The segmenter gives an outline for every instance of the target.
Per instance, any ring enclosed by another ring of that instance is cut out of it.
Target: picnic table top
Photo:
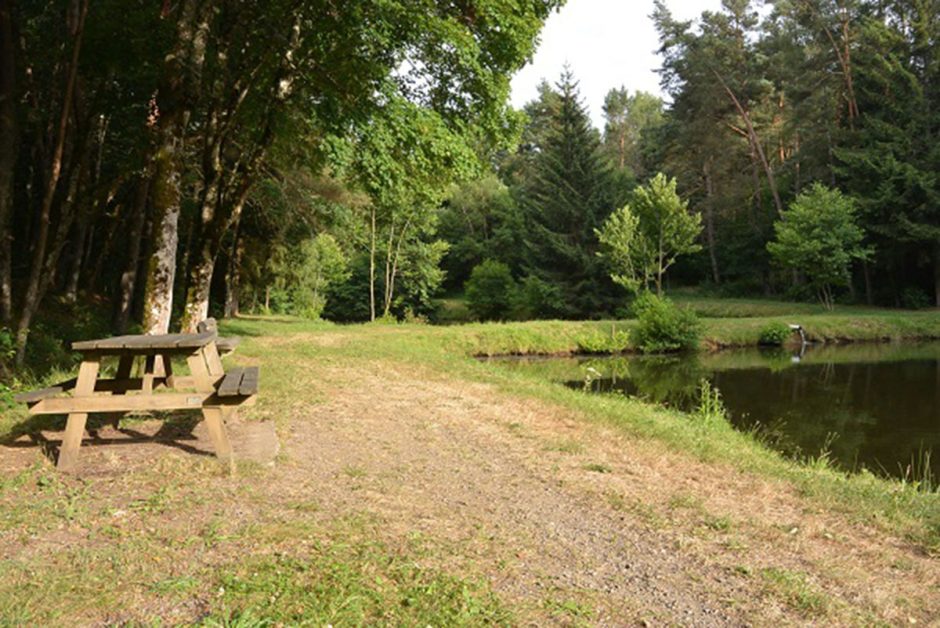
[[[100,339],[72,342],[72,349],[78,351],[136,351],[196,349],[203,347],[217,338],[215,330],[194,334],[137,335],[126,335]]]

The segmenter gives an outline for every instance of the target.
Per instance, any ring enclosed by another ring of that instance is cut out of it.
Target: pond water
[[[865,468],[882,475],[921,477],[928,450],[933,478],[940,478],[940,342],[807,347],[802,353],[783,350],[741,349],[699,355],[559,358],[514,358],[504,360],[507,367],[525,370],[571,387],[594,392],[618,392],[689,411],[698,403],[700,381],[705,377],[719,389],[733,424],[743,430],[757,430],[765,442],[788,455],[799,457],[816,456],[826,450],[836,466],[849,471]]]

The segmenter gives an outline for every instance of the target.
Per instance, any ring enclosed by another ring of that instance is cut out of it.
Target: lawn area
[[[0,625],[118,623],[221,625],[457,625],[729,623],[927,624],[940,613],[940,495],[869,475],[845,476],[819,460],[807,465],[788,461],[708,412],[693,417],[620,397],[590,396],[471,358],[475,355],[629,349],[629,322],[541,322],[435,327],[415,324],[342,326],[289,319],[240,319],[223,323],[223,333],[244,338],[230,364],[261,365],[262,395],[241,421],[273,421],[283,446],[273,468],[242,461],[233,474],[213,460],[199,431],[182,445],[143,438],[124,443],[119,435],[83,448],[83,470],[74,476],[58,475],[29,438],[12,439],[25,419],[22,408],[9,407],[0,418],[0,552]],[[707,319],[706,347],[754,343],[761,328],[772,320],[801,323],[814,339],[850,340],[940,336],[938,313],[859,312],[827,314],[808,311],[791,316]],[[153,420],[138,418],[121,423],[127,433],[146,433]]]

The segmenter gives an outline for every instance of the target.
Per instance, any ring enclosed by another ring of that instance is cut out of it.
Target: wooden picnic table
[[[52,387],[17,395],[16,400],[28,404],[30,414],[68,414],[66,428],[57,463],[59,470],[71,470],[77,466],[79,451],[89,413],[124,414],[130,412],[185,410],[201,410],[218,458],[229,459],[232,453],[224,422],[231,417],[240,405],[253,402],[258,390],[258,367],[224,370],[217,345],[219,339],[214,329],[195,334],[131,335],[76,342],[71,346],[83,355],[77,377]],[[116,357],[118,361],[115,378],[101,378],[101,363],[105,357]],[[176,375],[173,370],[173,357],[185,357],[190,375]],[[131,377],[136,362],[139,367],[139,377]]]

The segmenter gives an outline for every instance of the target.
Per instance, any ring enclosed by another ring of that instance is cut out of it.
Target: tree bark
[[[246,174],[230,212],[217,207],[212,221],[204,228],[201,242],[192,260],[183,318],[181,326],[183,333],[193,333],[197,330],[198,324],[207,318],[212,277],[215,269],[215,261],[225,234],[234,222],[239,218],[250,191],[251,178]]]
[[[714,192],[714,183],[711,174],[711,166],[710,162],[706,162],[704,168],[704,173],[706,189],[705,218],[706,238],[711,266],[713,279],[716,285],[720,285],[720,275],[716,252],[716,245],[714,221],[714,210],[713,206]]]
[[[182,154],[187,125],[196,95],[196,87],[205,56],[208,15],[201,15],[201,0],[183,0],[177,25],[176,41],[173,52],[166,57],[161,84],[158,93],[158,145],[153,160],[152,203],[153,207],[153,252],[148,265],[144,307],[143,328],[148,335],[168,333],[172,310],[176,267],[181,194]]]
[[[0,0],[0,324],[9,324],[13,314],[12,283],[12,242],[11,223],[13,200],[14,173],[18,150],[19,127],[17,123],[15,82],[16,62],[13,21],[13,0]]]
[[[150,189],[150,175],[145,171],[138,182],[136,196],[132,210],[127,237],[127,254],[125,268],[121,275],[119,285],[119,294],[116,304],[113,323],[115,331],[119,334],[124,334],[127,330],[132,310],[140,260],[140,255],[144,228],[147,215],[147,205]]]
[[[783,206],[776,182],[775,176],[764,151],[759,138],[753,125],[749,114],[737,97],[717,71],[714,74],[731,100],[746,126],[748,137],[754,151],[757,156],[764,171],[773,197],[778,216],[782,214],[783,210]]]
[[[374,204],[371,206],[370,257],[370,270],[369,274],[370,300],[370,321],[376,321],[375,278],[375,265],[377,237],[376,230],[376,210]]]
[[[240,236],[240,221],[237,219],[233,229],[233,240],[230,252],[226,274],[226,285],[224,315],[225,318],[233,318],[238,317],[240,305],[240,269],[241,261],[244,251],[244,245],[243,240]]]
[[[72,32],[74,43],[71,59],[67,71],[67,79],[51,162],[39,213],[38,230],[35,240],[30,272],[16,332],[16,352],[15,363],[21,367],[25,359],[26,348],[31,322],[42,298],[47,251],[52,207],[62,170],[64,151],[73,104],[78,72],[78,64],[84,32],[84,25],[90,0],[84,0],[79,9],[77,21]]]
[[[935,301],[935,306],[940,308],[940,243],[936,243],[934,246],[934,279]]]

